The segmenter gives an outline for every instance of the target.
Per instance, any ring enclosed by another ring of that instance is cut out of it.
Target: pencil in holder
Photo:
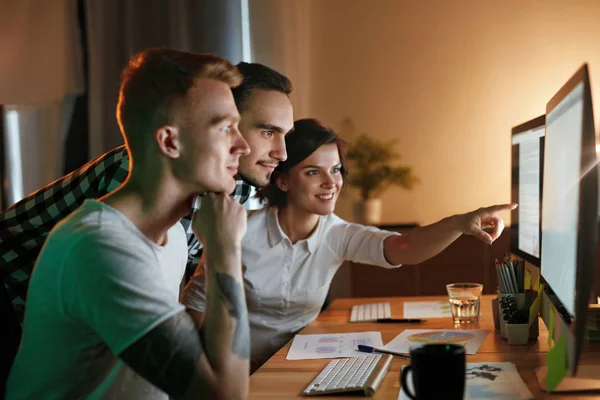
[[[498,293],[498,300],[508,296],[513,297],[517,304],[517,309],[529,309],[537,297],[538,293],[534,290],[527,290],[523,293]],[[498,309],[501,337],[506,339],[507,337],[506,327],[507,323],[503,318],[504,314],[502,307],[499,301]],[[529,339],[536,339],[539,334],[539,327],[538,318],[535,318],[533,323],[529,329]]]

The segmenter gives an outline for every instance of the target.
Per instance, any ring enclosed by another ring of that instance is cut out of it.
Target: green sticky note
[[[531,272],[526,268],[525,267],[524,278],[524,287],[526,290],[531,288]]]
[[[553,309],[550,309],[549,321],[548,332],[548,344],[549,348],[551,346],[554,334],[554,313]]]
[[[547,372],[546,381],[547,391],[550,392],[554,390],[562,380],[566,374],[567,370],[567,342],[566,337],[563,333],[556,342],[554,347],[549,352],[546,357],[547,363]]]

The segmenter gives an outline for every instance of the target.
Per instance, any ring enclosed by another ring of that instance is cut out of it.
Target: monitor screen
[[[545,300],[540,309],[545,325],[553,324],[555,341],[561,335],[567,335],[569,369],[572,375],[576,373],[583,343],[591,291],[595,273],[598,242],[598,174],[593,111],[588,68],[585,64],[569,80],[547,104],[544,152],[542,212],[541,275],[545,284]],[[557,315],[553,320],[550,315]]]
[[[575,312],[575,281],[577,258],[579,202],[579,181],[580,183],[583,112],[583,82],[581,82],[547,115],[546,132],[542,220],[544,243],[542,250],[542,275],[572,317]]]
[[[539,267],[540,266],[541,222],[540,215],[542,188],[542,174],[544,147],[545,117],[541,116],[518,126],[512,129],[512,163],[511,186],[511,201],[520,205],[511,212],[511,252]]]

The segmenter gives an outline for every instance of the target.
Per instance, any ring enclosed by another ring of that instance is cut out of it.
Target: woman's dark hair
[[[295,121],[293,130],[285,137],[287,156],[286,161],[280,163],[271,176],[269,183],[258,191],[257,195],[259,199],[267,201],[267,207],[275,206],[279,208],[284,208],[287,204],[287,193],[283,191],[277,186],[276,181],[277,176],[281,174],[286,174],[294,167],[307,158],[319,148],[324,145],[335,143],[338,149],[341,165],[341,173],[344,181],[348,173],[346,158],[346,142],[341,138],[332,130],[324,126],[317,119],[303,119]]]

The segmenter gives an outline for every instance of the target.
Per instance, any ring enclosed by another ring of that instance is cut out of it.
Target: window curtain
[[[89,64],[89,105],[90,159],[124,143],[115,116],[121,72],[132,55],[146,48],[164,46],[184,51],[207,52],[222,56],[235,63],[242,60],[242,33],[241,0],[85,0]]]
[[[1,117],[3,121],[2,139],[3,187],[5,203],[2,208],[6,208],[22,197],[61,176],[63,169],[63,146],[73,104],[73,97],[84,91],[83,71],[81,67],[81,49],[75,14],[77,7],[76,0],[54,0],[50,2],[41,2],[34,0],[22,0],[18,1],[0,0],[0,29],[0,104],[4,105]]]
[[[311,72],[314,60],[311,54],[311,41],[314,35],[312,25],[312,0],[248,0],[252,61],[264,64],[286,75],[292,82],[294,89],[290,97],[294,107],[294,118],[299,119],[314,116],[310,100],[312,79]]]
[[[9,166],[1,169],[6,204],[1,204],[3,209],[83,163],[123,143],[116,121],[115,112],[121,72],[132,55],[146,48],[164,46],[182,50],[218,54],[236,63],[242,60],[242,0],[54,0],[49,2],[0,0],[0,47],[4,51],[0,61],[0,103],[3,107],[2,163]],[[72,154],[83,156],[84,160],[72,160]],[[82,51],[82,42],[86,51],[87,61]],[[65,161],[65,147],[70,151]],[[85,31],[80,31],[81,25],[85,25]]]
[[[5,105],[4,110],[4,164],[6,168],[6,197],[7,203],[4,208],[8,207],[24,197],[62,176],[64,165],[64,144],[74,104],[74,95],[67,95],[61,100],[43,104],[15,105]]]

